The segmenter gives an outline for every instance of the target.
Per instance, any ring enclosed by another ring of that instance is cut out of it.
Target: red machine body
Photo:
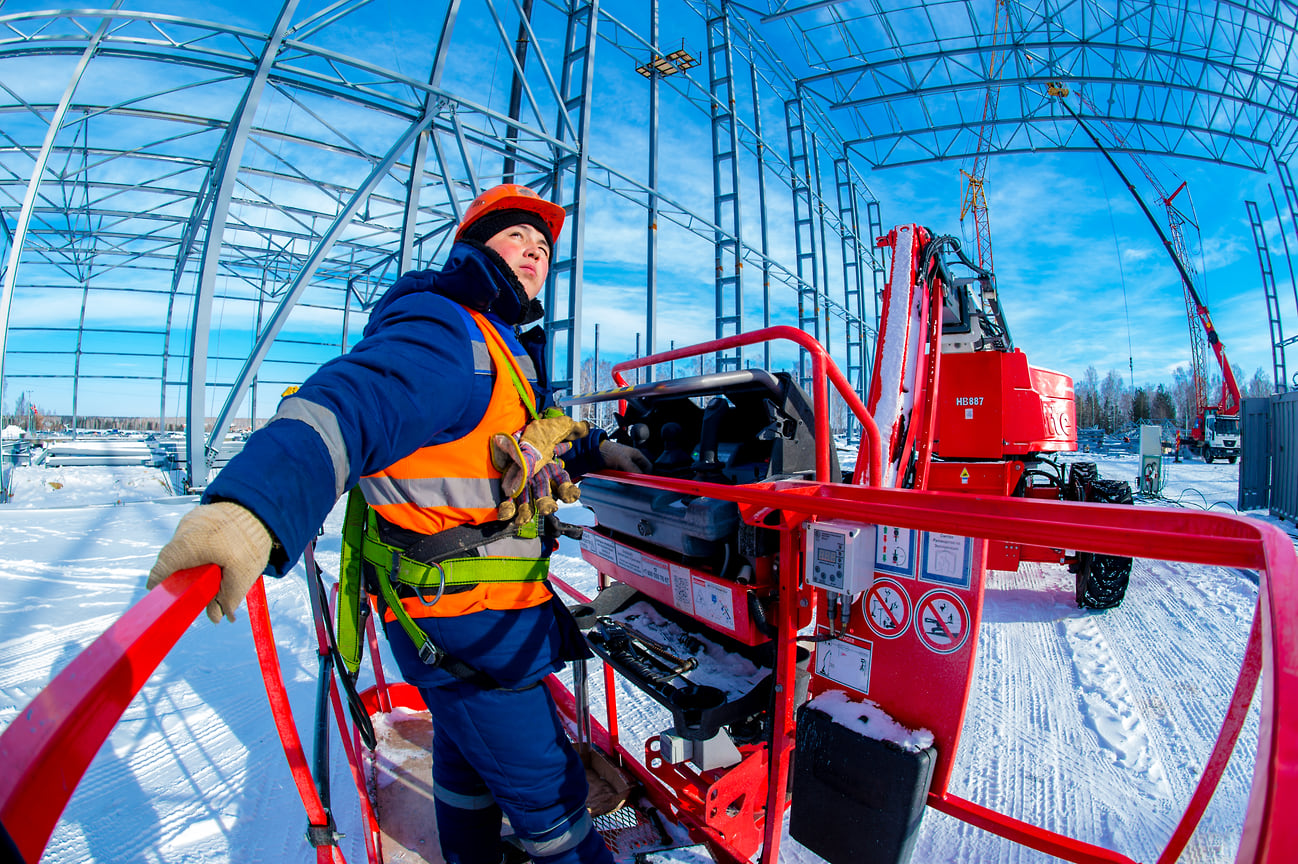
[[[1064,374],[1030,366],[1025,355],[1018,349],[1008,352],[992,351],[943,355],[936,394],[937,426],[933,454],[943,460],[998,460],[1010,457],[1025,457],[1044,452],[1073,452],[1076,448],[1076,413],[1072,378]]]

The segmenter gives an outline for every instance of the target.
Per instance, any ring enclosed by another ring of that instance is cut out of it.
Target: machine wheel
[[[1211,450],[1205,450],[1203,453],[1203,461],[1207,464],[1213,464],[1213,455]]]
[[[1075,574],[1075,597],[1079,608],[1106,609],[1118,606],[1124,599],[1132,567],[1132,558],[1079,552],[1073,570]],[[1101,503],[1134,504],[1129,483],[1124,481],[1099,479],[1095,474],[1094,463],[1077,463],[1070,478],[1069,489],[1080,493],[1078,500]]]
[[[1133,559],[1114,556],[1079,553],[1076,571],[1076,601],[1079,607],[1100,610],[1116,607],[1122,602],[1129,582]]]
[[[1237,460],[1237,455],[1230,455],[1228,458],[1228,464],[1236,464]]]
[[[1064,490],[1064,500],[1081,501],[1088,500],[1086,493],[1087,487],[1099,478],[1097,465],[1093,462],[1080,462],[1072,464]]]

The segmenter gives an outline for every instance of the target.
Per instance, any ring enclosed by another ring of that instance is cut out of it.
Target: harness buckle
[[[434,669],[440,666],[446,654],[429,639],[426,637],[423,643],[418,650],[418,657],[424,664]]]

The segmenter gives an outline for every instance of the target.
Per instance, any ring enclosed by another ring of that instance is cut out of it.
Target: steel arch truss
[[[1045,89],[1050,80],[1078,89],[1123,132],[1124,148],[1262,169],[1295,151],[1294,4],[1004,0],[1009,24],[1001,46],[990,41],[995,0],[769,0],[763,8],[720,0],[655,0],[649,7],[578,0],[453,0],[404,6],[397,29],[364,0],[309,5],[285,0],[238,24],[114,7],[0,15],[0,247],[5,265],[0,302],[0,375],[11,397],[49,387],[76,417],[91,392],[146,396],[158,406],[158,424],[187,422],[197,484],[235,418],[263,419],[280,392],[353,343],[371,307],[402,270],[440,262],[465,205],[480,188],[510,177],[564,203],[570,217],[547,290],[550,321],[559,334],[549,363],[554,380],[581,391],[584,273],[617,270],[646,290],[644,334],[660,344],[658,269],[714,302],[716,333],[728,333],[750,321],[797,323],[837,352],[864,392],[868,350],[883,263],[872,241],[886,224],[862,169],[968,156],[976,143],[992,50],[1006,58],[992,153],[1090,147]],[[602,239],[608,214],[628,207],[646,215],[644,264]]]
[[[994,0],[878,0],[849,2],[772,1],[762,22],[787,27],[802,50],[802,85],[825,102],[857,152],[875,168],[973,156],[992,51],[1003,50],[1002,92],[991,152],[1008,153],[1050,149],[1090,149],[1090,143],[1046,95],[1046,83],[1057,80],[1078,89],[1111,120],[1130,128],[1125,148],[1266,170],[1273,155],[1287,160],[1298,146],[1294,116],[1298,93],[1293,46],[1298,11],[1292,3],[1194,1],[1172,4],[1133,0],[1006,0],[1008,30],[993,42]]]

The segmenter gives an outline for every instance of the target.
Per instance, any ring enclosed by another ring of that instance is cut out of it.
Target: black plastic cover
[[[932,747],[914,753],[895,744],[866,737],[833,720],[829,715],[808,704],[799,707],[796,717],[796,739],[789,835],[831,864],[903,864],[910,859],[931,782],[936,751]]]

